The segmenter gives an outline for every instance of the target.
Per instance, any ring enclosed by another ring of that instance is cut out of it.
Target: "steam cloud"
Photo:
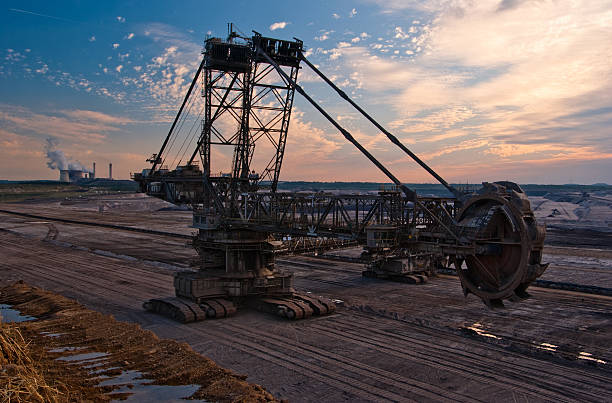
[[[45,150],[47,158],[47,165],[50,169],[65,170],[78,170],[86,172],[90,172],[91,171],[78,161],[74,161],[67,157],[62,150],[57,149],[59,142],[56,138],[50,137],[46,139]]]

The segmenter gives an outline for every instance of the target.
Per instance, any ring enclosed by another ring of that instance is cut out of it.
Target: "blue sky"
[[[3,1],[0,16],[0,179],[55,179],[59,174],[46,166],[45,141],[51,136],[68,158],[88,166],[96,160],[99,168],[113,161],[115,177],[124,178],[146,166],[145,158],[157,151],[196,68],[205,35],[226,36],[229,21],[249,36],[252,29],[269,36],[303,39],[310,59],[388,128],[450,181],[514,180],[524,183],[612,183],[612,11],[611,1],[531,1],[525,0],[459,1],[365,0],[361,1],[206,2],[184,1],[180,5],[159,1],[66,1],[62,2]],[[381,181],[385,178],[345,141],[312,107],[297,95],[282,176],[284,180],[350,180]],[[305,70],[298,81],[404,182],[432,182],[423,170],[411,163],[368,124]]]

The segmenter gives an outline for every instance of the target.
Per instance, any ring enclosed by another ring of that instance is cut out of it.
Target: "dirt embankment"
[[[26,385],[20,389],[21,400],[14,393],[10,401],[37,401],[36,393],[56,397],[50,401],[104,401],[126,398],[130,395],[130,388],[135,387],[129,382],[101,382],[110,379],[121,379],[122,374],[138,372],[140,376],[156,385],[196,385],[197,389],[190,398],[221,402],[262,402],[275,401],[272,395],[259,386],[245,382],[246,376],[241,376],[223,368],[192,350],[188,344],[159,338],[151,332],[143,330],[139,325],[116,321],[112,316],[90,310],[67,298],[20,282],[0,289],[0,303],[9,305],[25,314],[35,316],[36,320],[12,324],[3,324],[1,334],[7,342],[1,346],[0,390],[6,390],[10,384],[14,390],[19,380]],[[36,382],[40,384],[29,392],[26,386]],[[76,355],[83,357],[98,357],[93,359],[73,360]],[[15,349],[21,350],[20,356],[13,353]],[[30,379],[25,379],[25,373],[32,375]]]

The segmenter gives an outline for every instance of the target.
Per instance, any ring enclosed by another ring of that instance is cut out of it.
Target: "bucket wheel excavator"
[[[509,182],[486,183],[476,192],[461,191],[448,183],[361,108],[304,56],[302,40],[289,41],[265,37],[256,32],[250,37],[239,35],[230,28],[227,39],[207,38],[199,67],[159,152],[147,160],[152,166],[132,176],[143,192],[175,204],[188,204],[193,210],[193,226],[197,231],[191,243],[198,253],[197,270],[176,273],[174,277],[175,296],[149,300],[143,304],[146,309],[185,322],[230,316],[241,306],[249,306],[290,319],[301,319],[334,312],[333,301],[307,293],[303,294],[294,291],[292,274],[281,270],[275,264],[275,253],[283,236],[334,238],[355,241],[364,245],[365,276],[415,283],[422,283],[439,268],[454,264],[465,294],[475,294],[491,307],[501,306],[505,299],[519,300],[529,297],[525,289],[547,268],[541,262],[545,230],[536,221],[525,193],[517,184]],[[294,96],[296,90],[351,143],[393,182],[393,186],[375,194],[332,195],[323,193],[285,192],[277,190]],[[302,62],[409,156],[441,183],[454,196],[446,198],[421,197],[399,180],[296,83]]]

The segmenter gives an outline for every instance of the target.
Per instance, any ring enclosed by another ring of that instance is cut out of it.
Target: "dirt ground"
[[[129,398],[133,394],[132,389],[141,383],[157,385],[156,392],[165,385],[165,393],[179,385],[189,385],[176,391],[180,398],[204,399],[208,401],[229,402],[266,402],[276,400],[261,387],[244,381],[244,377],[223,368],[192,350],[187,344],[161,338],[135,324],[116,321],[112,316],[90,310],[74,301],[57,294],[21,283],[16,283],[0,289],[0,302],[37,319],[10,325],[18,328],[32,356],[49,387],[59,390],[60,401],[106,401]],[[133,379],[125,379],[125,374],[139,374]],[[147,390],[147,385],[139,388]]]
[[[248,375],[247,381],[264,386],[275,398],[297,401],[612,401],[612,297],[530,287],[532,298],[521,303],[508,303],[505,310],[489,310],[475,297],[464,298],[457,279],[442,275],[423,285],[399,284],[361,277],[362,265],[304,256],[280,257],[277,265],[294,273],[297,289],[339,300],[337,314],[293,323],[246,309],[225,320],[211,320],[183,325],[143,311],[140,304],[148,298],[173,294],[172,273],[187,266],[194,253],[182,239],[0,215],[0,282],[25,281],[77,300],[88,308],[136,324],[160,337],[187,343],[195,351],[236,372]],[[157,227],[173,232],[189,233],[189,212],[122,209],[120,201],[100,214],[93,202],[82,206],[53,204],[5,205],[0,207],[58,216],[143,227]],[[552,279],[573,278],[612,288],[610,249],[547,247],[546,254],[554,260],[548,272]]]

